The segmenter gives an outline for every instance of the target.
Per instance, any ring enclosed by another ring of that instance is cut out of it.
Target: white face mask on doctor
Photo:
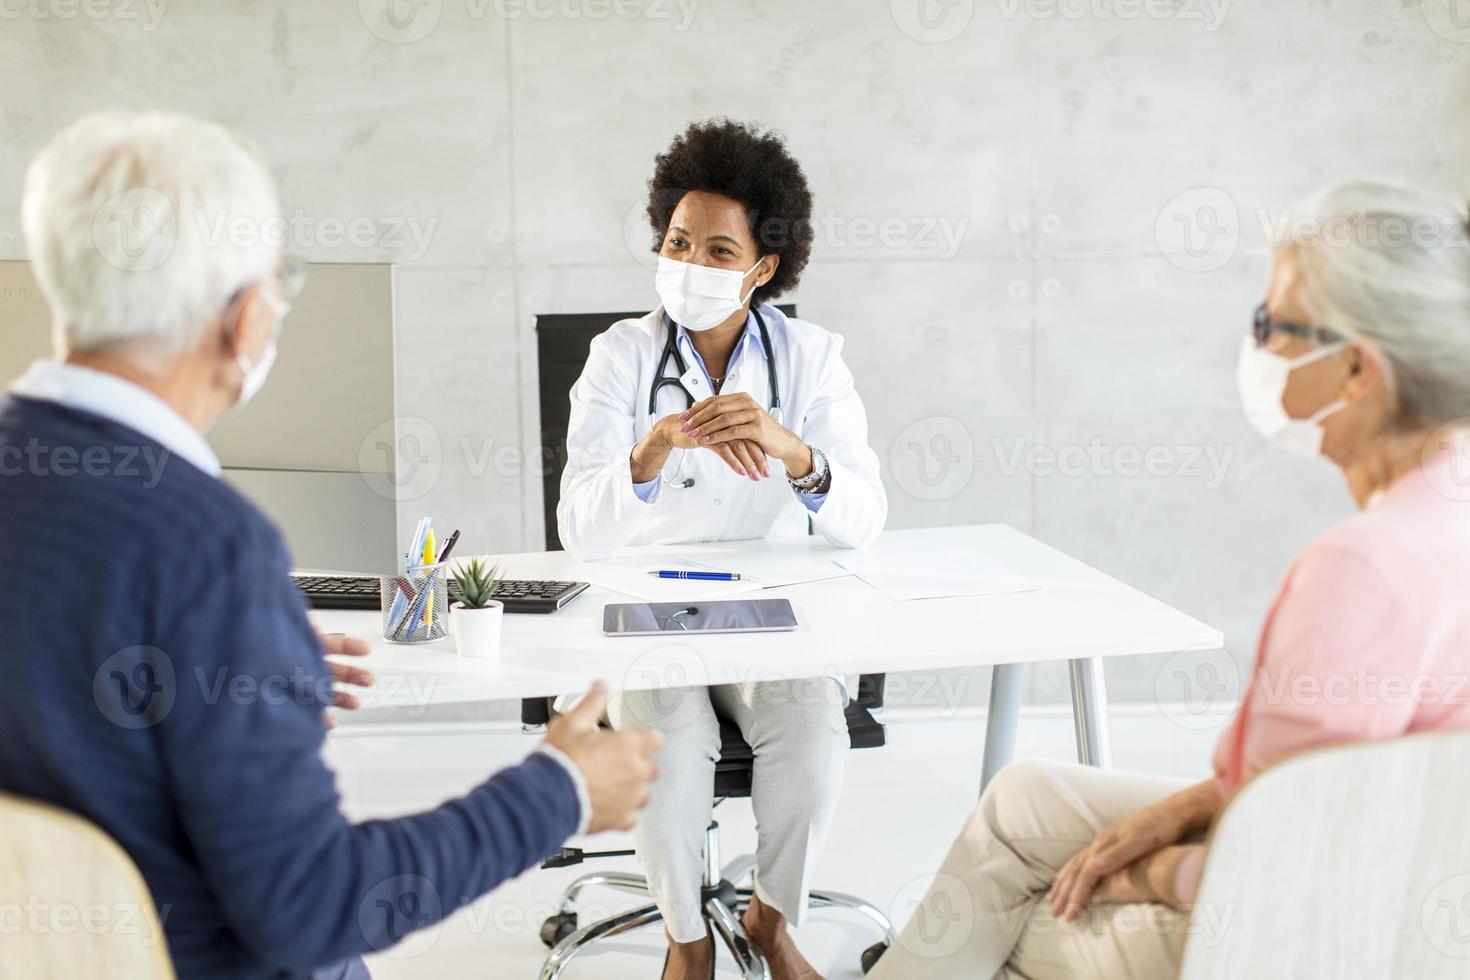
[[[1243,339],[1237,367],[1237,380],[1242,405],[1247,418],[1262,436],[1278,447],[1306,456],[1320,456],[1324,432],[1320,423],[1346,406],[1346,401],[1337,399],[1308,417],[1299,419],[1290,416],[1281,402],[1291,371],[1339,353],[1347,345],[1344,340],[1329,344],[1296,358],[1287,358],[1274,353],[1259,345],[1254,337],[1248,336]]]
[[[683,262],[660,255],[655,280],[655,287],[665,310],[675,323],[691,331],[705,331],[722,323],[743,306],[756,287],[742,293],[744,278],[760,264],[764,257],[744,273]]]

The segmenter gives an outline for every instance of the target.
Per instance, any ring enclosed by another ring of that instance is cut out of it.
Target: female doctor
[[[837,547],[859,547],[872,541],[883,528],[888,507],[876,456],[867,443],[867,422],[837,335],[784,314],[766,302],[795,286],[812,250],[811,197],[802,170],[777,137],[726,119],[693,124],[656,161],[648,209],[659,259],[655,284],[662,306],[642,318],[621,321],[593,340],[584,372],[572,389],[567,461],[557,518],[563,546],[581,558],[603,557],[621,546],[806,535],[808,524]],[[721,739],[715,711],[737,723],[755,753],[752,801],[759,834],[753,901],[742,923],[778,980],[817,977],[786,931],[787,920],[800,923],[806,910],[809,874],[837,799],[848,741],[844,716],[846,690],[840,678],[743,683],[679,692],[630,692],[613,697],[608,714],[614,726],[645,723],[664,732],[659,774],[634,838],[671,941],[665,980],[713,976],[713,948],[701,916],[702,851],[713,802],[713,777]]]

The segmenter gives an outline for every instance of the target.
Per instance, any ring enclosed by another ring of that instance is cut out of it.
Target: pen
[[[716,572],[662,570],[648,572],[648,574],[663,579],[680,579],[710,581],[740,581],[742,577],[739,573]]]
[[[437,558],[437,563],[443,563],[448,559],[460,535],[460,531],[455,529],[445,543]]]

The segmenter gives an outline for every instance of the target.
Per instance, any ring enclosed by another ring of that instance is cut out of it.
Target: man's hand
[[[370,651],[370,646],[364,640],[339,633],[319,634],[325,656],[366,656]],[[375,682],[375,676],[365,668],[328,660],[328,665],[336,685],[344,684],[359,687],[371,687]],[[331,706],[349,710],[356,710],[362,705],[357,696],[335,686]],[[335,723],[330,716],[325,715],[327,727],[332,727]]]
[[[645,805],[649,797],[649,784],[657,777],[657,766],[651,755],[662,745],[662,736],[656,731],[646,728],[632,728],[621,731],[605,730],[598,728],[608,702],[605,682],[597,681],[569,712],[555,719],[549,724],[545,742],[572,760],[586,780],[592,811],[589,820],[588,833],[632,829],[636,812]]]
[[[812,467],[811,451],[796,434],[779,423],[747,392],[738,392],[727,395],[717,395],[700,401],[679,417],[683,419],[681,432],[701,445],[712,448],[735,441],[742,441],[756,445],[763,455],[782,459],[789,477],[799,479],[809,474]]]
[[[1182,791],[1141,810],[1098,834],[1090,844],[1079,851],[1063,866],[1047,896],[1054,916],[1069,922],[1076,920],[1092,899],[1100,881],[1154,852],[1177,843],[1187,835],[1204,829],[1223,804],[1215,780],[1211,779]]]

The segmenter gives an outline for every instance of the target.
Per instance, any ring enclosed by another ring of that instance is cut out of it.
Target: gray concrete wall
[[[25,162],[61,124],[99,106],[171,107],[211,116],[250,135],[273,161],[294,223],[291,247],[311,260],[397,262],[400,422],[424,450],[399,519],[427,512],[465,529],[464,549],[535,548],[542,536],[537,474],[520,461],[536,440],[534,318],[537,313],[649,308],[655,301],[641,208],[653,156],[691,119],[722,113],[781,128],[810,175],[820,225],[815,257],[795,298],[804,316],[844,334],[890,488],[893,527],[1005,520],[1225,629],[1237,663],[1246,664],[1269,596],[1292,553],[1350,506],[1334,470],[1266,449],[1241,420],[1232,383],[1235,350],[1268,271],[1261,223],[1322,182],[1363,173],[1395,176],[1462,189],[1470,31],[1453,17],[1455,0],[1243,3],[1226,0],[922,0],[781,3],[701,0],[361,0],[357,3],[0,0],[0,258],[23,255],[15,209]],[[1152,699],[1178,679],[1156,659],[1108,665],[1115,698]],[[1061,671],[1035,670],[1029,683],[1035,700],[1064,697]]]

